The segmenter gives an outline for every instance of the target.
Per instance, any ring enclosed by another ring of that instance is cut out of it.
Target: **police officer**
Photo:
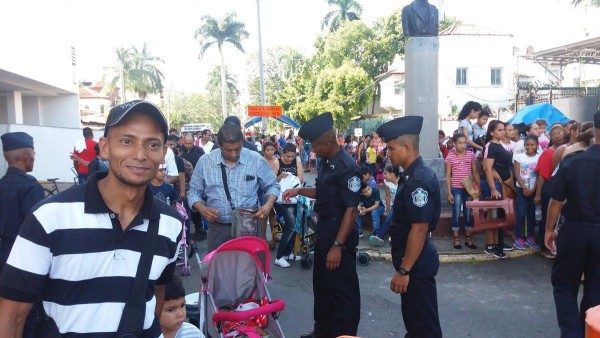
[[[559,168],[552,180],[551,199],[548,208],[544,243],[547,248],[557,253],[551,276],[558,323],[562,337],[584,337],[584,322],[586,310],[600,304],[600,199],[598,193],[600,185],[600,176],[596,173],[600,172],[600,110],[594,116],[594,134],[595,144],[591,145],[586,151],[566,157],[561,161]],[[585,277],[582,300],[579,308],[576,300],[583,273]],[[557,235],[553,229],[562,210],[564,221]]]
[[[7,172],[0,180],[0,273],[5,265],[24,218],[31,210],[34,205],[45,197],[42,187],[33,176],[26,174],[33,170],[35,153],[33,146],[33,137],[23,132],[4,133],[1,137],[4,157],[8,164]],[[36,303],[26,321],[22,337],[35,337],[35,329],[37,321],[37,311],[42,308],[40,303]]]
[[[287,190],[283,195],[286,200],[299,194],[311,198],[316,198],[314,209],[318,216],[314,257],[313,281],[314,303],[314,332],[300,336],[305,338],[337,337],[343,335],[356,335],[360,317],[360,295],[358,277],[356,271],[356,262],[355,249],[358,243],[358,234],[354,227],[354,220],[359,202],[359,193],[361,182],[359,169],[351,157],[338,145],[331,114],[323,113],[308,121],[299,131],[299,136],[311,142],[314,151],[318,157],[322,159],[316,182],[316,188],[300,188]]]
[[[378,128],[377,132],[387,144],[389,156],[393,164],[401,166],[404,170],[401,176],[393,207],[393,217],[390,229],[393,265],[396,271],[392,279],[390,287],[393,292],[401,294],[403,320],[407,331],[406,337],[424,337],[431,338],[442,337],[438,313],[436,285],[435,277],[439,267],[439,257],[435,248],[429,241],[430,234],[437,226],[441,210],[441,199],[438,180],[434,172],[425,164],[419,153],[419,136],[424,118],[417,116],[408,116],[389,121]]]

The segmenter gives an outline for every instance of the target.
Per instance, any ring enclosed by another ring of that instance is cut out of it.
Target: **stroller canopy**
[[[547,121],[547,131],[555,123],[559,123],[563,124],[568,122],[570,120],[565,115],[552,105],[548,103],[541,103],[527,106],[515,114],[508,122],[510,124],[516,124],[523,123],[527,124],[535,122],[538,119],[543,119]]]
[[[268,275],[270,274],[270,253],[268,245],[263,239],[256,237],[246,236],[233,239],[223,244],[213,251],[208,254],[202,261],[203,271],[209,271],[212,260],[219,252],[240,251],[248,253],[249,255],[253,257],[256,264],[260,271]]]

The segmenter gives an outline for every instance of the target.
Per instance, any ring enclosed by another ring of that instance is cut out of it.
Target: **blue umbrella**
[[[244,124],[244,128],[248,128],[257,123],[261,121],[263,119],[260,117],[253,117],[253,118],[249,120]]]
[[[527,124],[534,123],[538,119],[543,119],[547,121],[547,131],[555,123],[559,123],[563,124],[568,122],[570,119],[568,118],[555,107],[548,103],[541,103],[527,106],[515,114],[508,122],[510,124],[518,124],[523,123]]]

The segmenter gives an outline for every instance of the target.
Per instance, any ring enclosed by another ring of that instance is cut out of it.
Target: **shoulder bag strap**
[[[235,209],[233,204],[228,186],[228,184],[225,166],[222,162],[220,165],[221,169],[223,183],[226,195],[228,200],[230,204],[231,209],[233,210]]]
[[[118,329],[118,337],[143,337],[143,326],[145,318],[146,306],[145,296],[148,286],[149,275],[151,267],[158,236],[159,220],[150,220],[136,274],[131,293],[125,305]]]

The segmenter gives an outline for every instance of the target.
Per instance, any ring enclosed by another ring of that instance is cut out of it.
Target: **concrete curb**
[[[488,254],[482,252],[480,253],[475,253],[445,254],[443,253],[439,255],[440,263],[465,263],[474,262],[497,261],[498,259]],[[368,254],[372,260],[381,261],[392,261],[391,254],[368,247],[358,247],[360,252]],[[518,258],[539,253],[539,250],[527,249],[529,250],[516,250],[505,252],[510,259]]]

